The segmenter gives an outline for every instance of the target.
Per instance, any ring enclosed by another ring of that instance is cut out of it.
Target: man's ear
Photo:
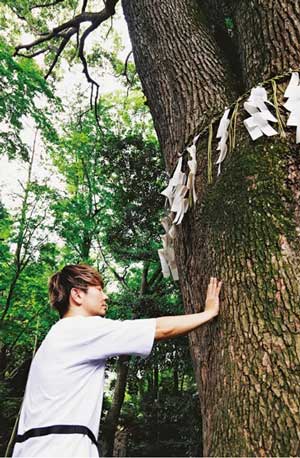
[[[83,291],[81,289],[77,288],[72,288],[70,292],[70,297],[75,304],[76,305],[81,305],[82,303],[83,295]]]

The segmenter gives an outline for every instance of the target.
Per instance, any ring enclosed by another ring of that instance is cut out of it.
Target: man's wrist
[[[218,314],[219,313],[215,310],[211,309],[206,309],[208,310],[204,310],[204,312],[207,318],[207,320],[209,320],[217,316]]]

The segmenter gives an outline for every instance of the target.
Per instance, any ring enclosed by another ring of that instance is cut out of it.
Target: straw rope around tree
[[[290,114],[286,126],[297,126],[296,143],[300,143],[300,86],[298,70],[290,70],[260,83],[256,87],[249,90],[235,100],[232,104],[225,108],[225,112],[219,113],[211,119],[210,123],[194,137],[190,146],[185,147],[182,153],[178,154],[179,159],[171,175],[168,187],[161,192],[169,199],[170,213],[163,218],[162,223],[166,231],[162,238],[164,247],[158,251],[164,277],[169,277],[171,273],[174,280],[178,280],[178,273],[175,260],[174,239],[176,234],[175,225],[181,224],[185,213],[196,203],[195,190],[195,171],[189,170],[188,174],[183,173],[182,169],[193,160],[197,164],[196,160],[197,146],[200,139],[207,135],[207,182],[210,186],[213,182],[213,169],[212,156],[214,136],[214,124],[219,121],[217,136],[220,140],[218,146],[220,153],[218,161],[218,176],[221,172],[221,164],[224,160],[228,152],[232,153],[236,146],[237,117],[241,112],[241,103],[243,103],[243,111],[250,115],[243,123],[254,141],[262,135],[273,136],[279,134],[281,139],[286,139],[285,125],[280,112],[281,106],[278,101],[278,81],[282,82],[290,76],[291,78],[284,95],[289,100],[283,106]],[[266,88],[271,87],[272,104],[268,99]],[[295,121],[298,110],[295,116],[295,106],[299,106],[299,123]],[[278,126],[278,132],[268,123],[276,122]],[[170,223],[166,226],[166,217]],[[270,112],[271,106],[275,115]],[[191,152],[193,147],[194,158]]]

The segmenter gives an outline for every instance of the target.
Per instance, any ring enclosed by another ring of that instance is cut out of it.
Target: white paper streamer
[[[166,233],[173,239],[174,239],[176,230],[175,231],[175,226],[172,221],[172,216],[170,213],[169,215],[161,219],[161,224],[162,224],[164,228]]]
[[[168,232],[170,228],[172,223],[169,216],[165,216],[167,217],[163,217],[160,221],[166,233]]]
[[[161,193],[163,195],[167,197],[171,207],[176,193],[177,187],[183,184],[185,184],[186,179],[186,175],[182,172],[181,173],[182,163],[182,157],[180,157],[173,175],[169,181],[168,187],[164,189]]]
[[[172,222],[172,215],[162,218],[161,222],[165,230],[165,235],[161,236],[163,244],[163,248],[158,250],[158,252],[164,277],[169,277],[171,272],[174,281],[178,280],[178,272],[175,259],[174,244],[174,240],[176,233],[175,225],[179,225],[182,221],[185,214],[188,210],[189,206],[189,200],[186,195],[190,193],[194,202],[198,201],[195,188],[195,179],[197,167],[196,154],[196,144],[200,136],[198,135],[194,137],[191,147],[186,148],[191,158],[188,161],[189,172],[188,177],[181,171],[182,167],[182,155],[179,159],[173,175],[169,181],[168,186],[160,193],[168,198],[171,211],[175,213],[174,219]]]
[[[296,127],[296,144],[300,143],[300,93],[299,76],[298,72],[293,72],[288,86],[285,92],[284,97],[288,99],[284,106],[289,112],[290,110],[290,115],[287,122],[287,126],[292,126]]]
[[[158,252],[160,260],[162,271],[164,277],[167,278],[170,276],[170,271],[168,263],[166,258],[165,253],[163,249],[159,249]]]
[[[269,136],[277,135],[278,133],[269,123],[268,121],[274,122],[278,122],[276,118],[272,114],[267,107],[266,103],[273,106],[268,100],[266,90],[262,87],[257,87],[252,89],[249,99],[244,103],[244,108],[251,116],[245,120],[244,119],[244,124],[249,134],[254,141],[260,137],[264,135]]]
[[[188,177],[187,182],[187,186],[192,196],[192,199],[194,203],[197,201],[197,197],[195,187],[195,178],[197,169],[196,152],[196,146],[194,142],[190,147],[186,148],[189,154],[191,159],[188,162],[188,166],[190,171]]]
[[[170,203],[171,211],[176,213],[174,220],[174,224],[180,224],[184,216],[188,209],[188,200],[186,196],[189,190],[189,188],[186,183],[187,179],[186,175],[181,171],[182,163],[182,157],[180,157],[177,164],[175,171],[172,177],[169,182],[168,186],[160,193],[167,197]]]
[[[181,171],[182,165],[182,157],[180,157],[173,175],[169,181],[168,186],[160,193],[168,198],[171,209],[171,211],[177,213],[172,223],[172,215],[162,218],[161,222],[165,230],[166,234],[161,236],[163,244],[163,248],[158,250],[163,276],[167,278],[172,275],[174,281],[178,281],[178,272],[175,259],[175,254],[173,242],[175,235],[175,223],[179,224],[183,219],[185,206],[184,203],[187,191],[186,180],[186,175]]]
[[[181,223],[184,216],[184,215],[188,209],[188,200],[185,196],[187,195],[188,191],[189,190],[187,186],[183,185],[179,185],[177,188],[173,203],[171,209],[171,211],[176,213],[176,215],[174,219],[174,224],[179,224]]]
[[[158,252],[161,264],[163,276],[167,278],[172,274],[173,279],[176,281],[178,280],[178,272],[176,264],[174,246],[174,237],[174,228],[175,228],[174,224],[170,224],[170,219],[167,217],[162,219],[162,223],[168,232],[164,235],[161,236],[162,241],[163,245],[163,248],[158,250]],[[173,232],[173,233],[172,236],[170,232]]]
[[[176,235],[176,229],[174,224],[173,223],[168,233],[171,238],[174,239]]]
[[[220,153],[218,159],[216,163],[218,166],[218,175],[220,175],[221,171],[221,164],[225,158],[227,153],[228,148],[227,145],[227,141],[229,133],[228,134],[228,129],[230,122],[228,118],[230,110],[231,109],[226,109],[220,121],[216,137],[220,139],[217,149]]]

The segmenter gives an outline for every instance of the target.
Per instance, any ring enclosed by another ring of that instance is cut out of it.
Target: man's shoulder
[[[94,316],[86,317],[80,316],[78,317],[73,317],[63,318],[53,325],[51,329],[50,329],[46,338],[51,340],[61,335],[66,337],[71,336],[75,334],[88,333],[98,332],[101,330],[107,330],[116,328],[121,321],[119,320],[115,320],[98,316]]]

